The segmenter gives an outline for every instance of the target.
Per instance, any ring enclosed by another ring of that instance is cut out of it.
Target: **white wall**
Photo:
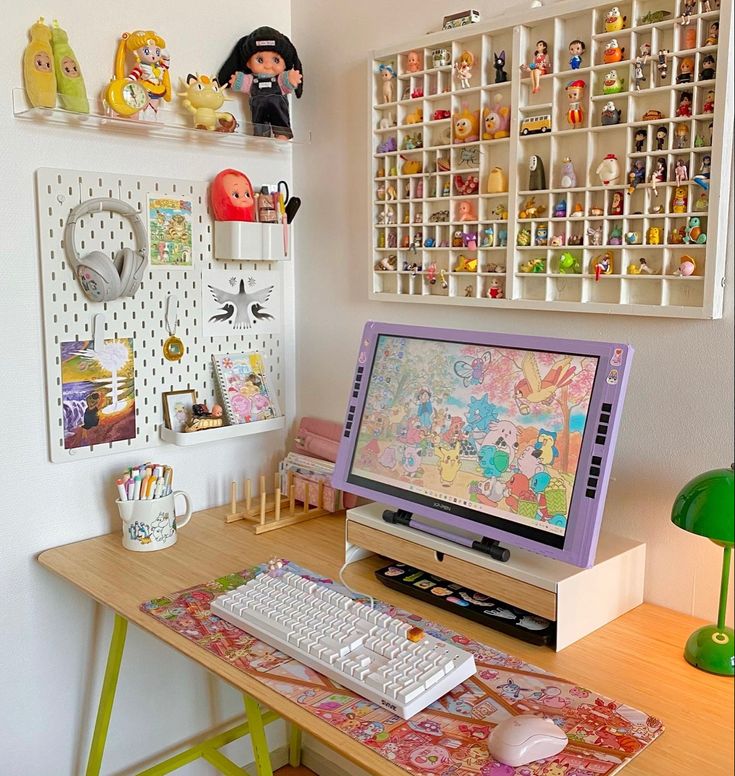
[[[40,15],[53,13],[53,4],[36,0],[2,5],[6,42],[0,53],[0,147],[3,281],[0,291],[0,328],[3,332],[0,394],[8,402],[1,429],[0,583],[5,616],[0,641],[0,738],[3,742],[3,775],[51,774],[75,776],[83,771],[111,629],[111,618],[81,593],[40,567],[34,557],[43,549],[118,530],[111,484],[113,474],[148,457],[146,451],[62,464],[48,462],[34,173],[41,166],[208,180],[225,167],[244,169],[255,183],[290,177],[290,151],[274,156],[213,144],[191,147],[178,140],[133,140],[130,135],[73,131],[57,126],[39,127],[12,118],[11,87],[21,86],[21,59],[28,28]],[[242,712],[241,696],[165,646],[130,627],[102,773],[137,772],[148,757]],[[253,3],[222,0],[211,6],[190,0],[176,4],[150,4],[144,7],[70,0],[56,9],[82,65],[89,93],[96,95],[110,78],[119,34],[146,25],[166,38],[175,77],[194,71],[216,73],[238,37],[265,23],[290,32],[289,0]],[[177,484],[191,493],[197,509],[226,501],[228,481],[256,468],[261,455],[283,449],[283,437],[273,434],[192,448],[160,447],[152,455],[175,466]],[[182,772],[209,775],[213,769],[199,764]],[[240,748],[239,763],[250,760],[242,744]]]
[[[691,477],[707,469],[729,465],[733,457],[733,254],[729,248],[724,319],[716,322],[430,306],[367,301],[370,232],[367,215],[371,183],[366,180],[367,122],[366,71],[369,51],[415,39],[440,28],[443,15],[469,7],[478,8],[484,22],[497,16],[497,2],[447,4],[444,0],[374,0],[369,4],[313,0],[292,5],[292,25],[303,61],[308,63],[311,100],[298,108],[301,121],[315,133],[310,152],[294,158],[295,185],[305,202],[301,213],[296,287],[298,332],[298,397],[300,412],[342,420],[362,325],[369,319],[406,323],[630,342],[636,351],[606,510],[605,528],[648,542],[646,598],[652,602],[708,618],[716,617],[722,552],[712,544],[673,527],[669,510],[677,492]],[[732,623],[732,582],[729,615]]]

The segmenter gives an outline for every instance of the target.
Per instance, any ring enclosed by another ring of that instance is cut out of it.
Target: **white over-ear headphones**
[[[94,198],[81,203],[70,212],[64,231],[63,240],[66,257],[85,294],[91,302],[108,302],[124,296],[133,297],[140,286],[147,264],[148,249],[147,244],[147,234],[142,220],[136,210],[130,205],[118,199],[108,198]],[[122,248],[111,257],[99,250],[92,251],[81,258],[75,243],[75,230],[77,221],[85,215],[102,211],[110,211],[126,217],[130,222],[135,236],[137,247],[135,251],[129,248]]]

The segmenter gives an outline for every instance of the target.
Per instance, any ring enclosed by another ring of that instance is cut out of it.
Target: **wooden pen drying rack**
[[[267,477],[261,474],[259,481],[259,493],[253,496],[252,483],[250,479],[244,479],[244,504],[237,505],[237,482],[232,480],[231,489],[230,510],[224,520],[229,523],[241,520],[246,520],[254,523],[253,528],[255,535],[303,522],[332,513],[323,507],[324,487],[322,482],[316,483],[300,478],[304,484],[304,498],[300,505],[295,496],[296,490],[294,473],[290,471],[287,475],[287,484],[286,493],[282,494],[280,474],[275,472],[273,493],[267,493]],[[316,506],[311,506],[311,494],[314,488],[317,490]]]

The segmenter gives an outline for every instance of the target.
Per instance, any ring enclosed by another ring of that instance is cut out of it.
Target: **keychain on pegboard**
[[[165,308],[165,324],[169,337],[163,342],[163,354],[166,360],[176,362],[180,361],[184,356],[186,349],[181,339],[174,335],[179,324],[178,315],[178,299],[175,295],[169,294],[166,299]]]

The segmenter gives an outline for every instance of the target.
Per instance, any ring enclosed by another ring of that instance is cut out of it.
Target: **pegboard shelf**
[[[37,125],[62,125],[73,129],[117,132],[141,135],[147,138],[183,139],[188,143],[192,142],[241,146],[253,144],[261,151],[281,152],[293,145],[306,145],[311,143],[311,131],[302,134],[289,141],[280,141],[271,137],[262,137],[254,134],[255,125],[248,122],[241,122],[239,127],[234,133],[213,132],[196,129],[188,124],[176,123],[176,119],[180,118],[173,109],[163,114],[168,120],[155,122],[130,119],[103,113],[93,112],[82,114],[60,108],[36,108],[29,104],[24,89],[17,87],[12,90],[13,115],[17,120],[31,121]]]
[[[233,425],[193,432],[176,432],[161,425],[159,429],[160,438],[164,442],[180,446],[189,446],[219,441],[225,439],[245,436],[283,429],[285,425],[285,416],[246,424]]]

